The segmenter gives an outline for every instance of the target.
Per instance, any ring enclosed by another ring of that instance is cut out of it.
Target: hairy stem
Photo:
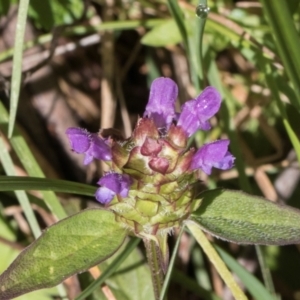
[[[147,258],[150,269],[152,280],[155,298],[157,300],[159,300],[163,284],[164,278],[163,272],[161,267],[160,266],[160,257],[159,248],[155,241],[147,239],[143,239],[145,245]]]

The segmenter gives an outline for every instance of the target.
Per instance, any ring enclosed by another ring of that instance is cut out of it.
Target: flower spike
[[[168,78],[161,77],[154,80],[151,86],[149,100],[143,117],[139,119],[131,136],[126,139],[120,136],[111,135],[112,130],[101,129],[101,137],[97,134],[92,134],[85,130],[71,127],[67,132],[73,151],[85,154],[85,164],[94,159],[110,160],[110,171],[103,176],[98,182],[99,186],[95,194],[95,199],[116,215],[116,221],[135,234],[141,237],[146,237],[156,241],[161,249],[162,261],[161,267],[165,270],[167,265],[166,235],[175,227],[180,225],[182,221],[188,218],[191,213],[197,209],[200,203],[195,197],[194,183],[199,179],[199,168],[209,175],[212,171],[212,167],[226,170],[233,166],[234,158],[228,150],[229,140],[216,141],[205,145],[198,150],[188,148],[188,138],[199,129],[206,130],[210,128],[209,119],[217,113],[221,104],[221,97],[214,87],[207,87],[196,99],[186,102],[182,107],[182,112],[175,113],[175,103],[178,93],[177,83]]]

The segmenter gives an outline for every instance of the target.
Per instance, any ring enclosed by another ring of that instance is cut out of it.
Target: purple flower
[[[194,156],[191,163],[191,170],[198,169],[202,169],[206,174],[210,175],[212,167],[220,169],[225,170],[232,168],[235,159],[233,155],[228,151],[229,140],[218,140],[208,144],[206,144],[199,149]]]
[[[208,87],[195,99],[188,101],[183,105],[181,114],[179,113],[175,113],[175,103],[178,93],[178,89],[176,84],[172,79],[161,77],[154,80],[151,86],[149,100],[145,110],[144,117],[152,118],[157,128],[164,128],[168,129],[173,120],[178,120],[177,125],[182,127],[186,134],[190,136],[200,129],[209,131],[210,127],[208,120],[217,113],[220,108],[221,102],[221,96],[216,89],[212,87]]]
[[[150,90],[149,100],[145,110],[144,117],[149,117],[153,119],[155,124],[156,124],[157,128],[169,128],[169,126],[172,122],[175,117],[175,103],[178,93],[178,89],[176,83],[172,80],[168,78],[161,77],[156,79],[152,82]]]
[[[85,165],[89,164],[94,158],[106,161],[112,160],[112,156],[110,147],[106,144],[104,140],[100,138],[97,134],[90,134],[87,130],[79,128],[69,128],[66,132],[69,139],[70,144],[73,151],[77,153],[85,153],[85,157],[84,162]]]
[[[130,176],[126,174],[112,173],[107,173],[98,181],[98,185],[102,186],[96,190],[95,196],[97,200],[98,201],[102,204],[106,204],[110,202],[114,197],[117,194],[121,196],[122,197],[126,197],[128,196],[129,188],[133,181],[130,177]]]
[[[207,87],[196,99],[186,102],[182,107],[182,111],[179,117],[177,125],[182,127],[185,132],[190,136],[200,129],[205,130],[209,130],[211,127],[208,120],[217,113],[220,108],[221,102],[221,96],[215,88],[211,87]]]

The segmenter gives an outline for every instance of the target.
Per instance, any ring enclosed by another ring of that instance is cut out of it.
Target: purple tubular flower
[[[106,173],[98,182],[98,183],[101,187],[96,190],[95,196],[97,200],[98,201],[102,204],[106,204],[110,202],[114,197],[117,193],[118,194],[123,197],[127,197],[128,195],[129,190],[130,186],[133,182],[129,175],[125,174],[113,173]]]
[[[232,168],[235,160],[234,156],[228,151],[228,147],[230,142],[229,140],[217,140],[217,141],[207,144],[201,147],[196,153],[193,158],[190,166],[192,170],[201,168],[206,174],[211,175],[212,166],[219,169],[226,170]]]
[[[74,151],[77,153],[84,153],[85,155],[84,164],[86,165],[90,163],[94,158],[101,160],[108,161],[112,159],[111,148],[106,144],[104,140],[100,138],[97,134],[90,134],[87,130],[80,128],[68,128],[66,132],[72,149]]]
[[[175,117],[175,103],[178,93],[178,88],[175,82],[169,78],[160,77],[160,78],[155,79],[152,83],[150,90],[149,100],[145,110],[144,117],[149,117],[153,118],[155,125],[159,128],[169,128],[170,125]]]
[[[221,102],[221,96],[217,90],[213,87],[207,87],[196,99],[186,102],[182,107],[182,111],[179,117],[177,125],[182,127],[185,132],[190,136],[200,129],[205,130],[209,130],[211,127],[208,120],[217,113],[220,108]]]

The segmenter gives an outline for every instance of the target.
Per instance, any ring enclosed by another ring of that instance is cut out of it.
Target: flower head
[[[199,206],[201,201],[194,198],[194,184],[198,179],[198,169],[210,175],[213,168],[225,170],[233,166],[234,158],[228,150],[229,140],[220,140],[204,145],[196,151],[194,148],[188,149],[188,138],[198,130],[206,130],[210,129],[209,119],[217,113],[221,104],[221,96],[214,87],[208,87],[196,98],[185,103],[180,114],[175,112],[175,102],[179,91],[175,82],[168,78],[157,78],[151,85],[149,100],[143,118],[139,119],[131,136],[127,139],[107,133],[107,139],[103,139],[97,134],[92,134],[83,129],[73,128],[68,129],[67,133],[72,149],[76,152],[85,154],[85,165],[95,159],[109,161],[110,172],[106,173],[98,182],[100,186],[95,193],[96,199],[108,209],[114,212],[117,220],[140,236],[161,236],[185,219]]]

